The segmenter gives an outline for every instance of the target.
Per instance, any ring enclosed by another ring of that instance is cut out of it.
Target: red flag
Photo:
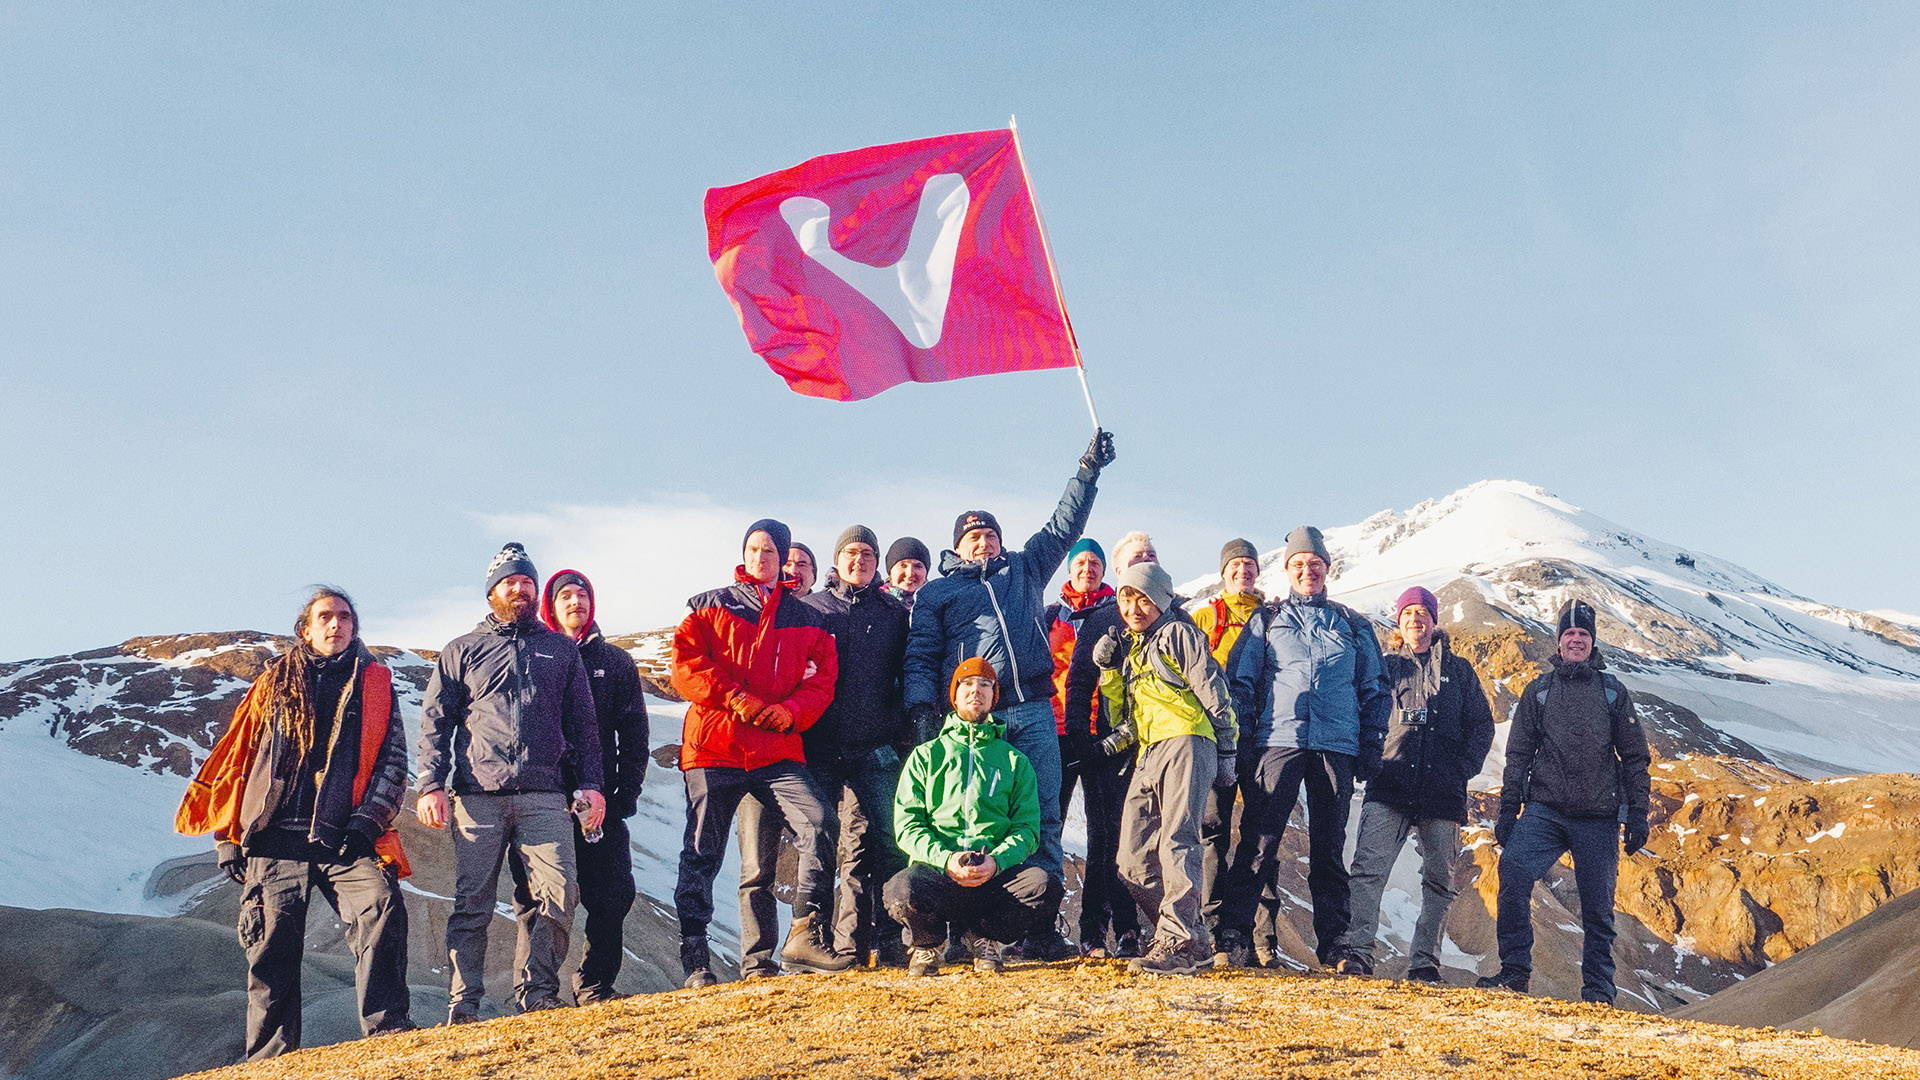
[[[1012,131],[995,129],[825,155],[743,184],[708,190],[705,202],[710,256],[752,348],[799,393],[837,400],[860,400],[905,381],[933,382],[992,373],[1072,367],[1077,359]]]

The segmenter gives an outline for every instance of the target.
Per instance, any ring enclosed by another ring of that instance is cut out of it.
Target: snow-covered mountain
[[[1331,596],[1390,623],[1394,599],[1409,586],[1424,585],[1442,600],[1441,624],[1449,628],[1550,630],[1559,605],[1572,596],[1587,599],[1601,611],[1600,636],[1626,684],[1690,709],[1711,726],[1763,749],[1775,762],[1807,775],[1920,769],[1920,619],[1898,613],[1855,611],[1807,599],[1720,558],[1643,536],[1527,484],[1489,480],[1404,511],[1383,511],[1361,522],[1324,531],[1333,562],[1328,587]],[[1271,596],[1288,589],[1278,549],[1261,557],[1261,587]],[[1200,579],[1182,588],[1187,595],[1210,596],[1218,580]]]

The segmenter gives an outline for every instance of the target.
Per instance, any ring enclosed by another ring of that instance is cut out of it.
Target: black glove
[[[1510,811],[1503,808],[1500,816],[1494,828],[1494,836],[1496,843],[1504,847],[1510,838],[1517,824],[1519,813],[1517,808]]]
[[[1623,846],[1626,853],[1630,855],[1644,847],[1650,839],[1650,828],[1643,816],[1640,820],[1630,820],[1624,824],[1624,839]]]
[[[1376,745],[1364,745],[1355,761],[1355,778],[1361,782],[1368,783],[1377,778],[1383,767],[1383,749]]]
[[[1217,789],[1228,789],[1234,787],[1237,781],[1237,771],[1236,756],[1233,752],[1220,753],[1217,760],[1217,770],[1212,786]],[[1230,814],[1230,806],[1226,812]]]
[[[1111,628],[1093,645],[1092,658],[1096,666],[1103,670],[1112,670],[1119,667],[1126,653],[1126,630],[1122,627],[1116,626]]]
[[[246,875],[246,857],[239,845],[221,840],[217,845],[216,852],[218,867],[237,883],[244,883]]]
[[[1088,472],[1097,473],[1116,458],[1112,434],[1104,429],[1097,429],[1088,449],[1080,460],[1080,467]]]
[[[923,703],[911,707],[909,711],[909,724],[912,739],[916,745],[928,742],[937,737],[941,726],[942,715],[939,707],[931,703]]]
[[[353,861],[364,858],[374,858],[376,854],[374,841],[358,830],[349,828],[336,849],[337,854],[346,860]]]
[[[1102,756],[1097,743],[1090,733],[1079,733],[1070,731],[1059,738],[1062,768],[1063,772],[1075,772],[1096,761]]]

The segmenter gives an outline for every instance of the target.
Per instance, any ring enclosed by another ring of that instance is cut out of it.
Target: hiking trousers
[[[1422,900],[1409,951],[1409,969],[1439,968],[1438,948],[1445,919],[1455,894],[1452,884],[1454,866],[1461,852],[1459,824],[1448,819],[1418,818],[1404,810],[1384,802],[1370,800],[1363,803],[1351,873],[1352,921],[1346,937],[1346,951],[1372,962],[1382,900],[1393,867],[1410,834],[1421,857]]]
[[[1209,789],[1217,769],[1217,747],[1211,738],[1188,734],[1159,740],[1141,749],[1122,811],[1119,871],[1154,930],[1154,939],[1184,946],[1197,939],[1204,944],[1209,937],[1202,920],[1200,887],[1205,852],[1198,835]]]
[[[886,885],[882,895],[889,910],[902,925],[905,943],[916,948],[937,948],[946,940],[949,922],[961,925],[965,931],[1005,944],[1022,939],[1047,910],[1057,910],[1063,886],[1044,869],[1032,860],[1002,871],[981,886],[960,886],[943,869],[916,863],[899,872]]]
[[[835,821],[807,770],[799,762],[783,761],[750,770],[733,767],[700,767],[683,772],[687,795],[686,825],[675,890],[675,902],[683,940],[705,935],[713,913],[713,883],[723,861],[728,838],[741,801],[750,795],[777,808],[779,819],[794,833],[799,857],[795,906],[795,917],[831,910],[831,880],[824,868],[832,861],[837,838]],[[771,874],[773,859],[763,857],[761,871]]]
[[[880,942],[898,937],[899,923],[888,913],[880,895],[887,882],[907,864],[896,844],[893,831],[893,805],[901,769],[901,759],[893,747],[885,745],[843,757],[821,754],[807,766],[830,807],[837,808],[838,832],[837,867],[838,883],[833,902],[833,945],[836,952],[862,957]]]
[[[777,806],[750,792],[736,806],[736,832],[740,863],[738,898],[741,926],[741,974],[779,975],[781,971],[777,955],[781,948],[776,888],[782,836],[787,831]]]
[[[247,960],[246,1061],[259,1060],[301,1048],[301,977],[310,893],[318,888],[345,926],[345,939],[353,955],[361,1029],[364,1035],[410,1028],[410,1000],[406,982],[408,918],[394,871],[372,856],[336,861],[251,857],[247,861],[237,932]]]
[[[1255,912],[1263,892],[1277,887],[1282,838],[1303,786],[1306,794],[1309,853],[1308,882],[1318,958],[1323,965],[1334,963],[1349,925],[1349,876],[1344,860],[1345,835],[1353,791],[1353,757],[1342,753],[1287,747],[1268,747],[1259,751],[1241,787],[1247,803],[1241,816],[1241,834],[1223,892],[1221,926],[1250,936]]]
[[[1140,932],[1140,920],[1132,897],[1121,881],[1118,870],[1122,810],[1132,775],[1133,753],[1105,755],[1089,737],[1076,747],[1075,762],[1063,765],[1060,807],[1064,819],[1076,782],[1082,791],[1087,827],[1087,852],[1082,885],[1079,933],[1083,945],[1105,947],[1109,924],[1115,936]]]
[[[452,833],[456,867],[455,894],[445,933],[451,966],[450,1007],[454,1013],[476,1012],[482,999],[489,927],[495,915],[501,867],[511,850],[525,865],[532,908],[525,965],[516,971],[515,1002],[522,1008],[559,997],[559,971],[569,949],[571,921],[579,898],[573,823],[567,796],[556,791],[457,794],[452,797]]]
[[[609,816],[602,822],[603,837],[595,843],[587,843],[576,818],[573,825],[579,904],[585,911],[584,928],[585,951],[573,981],[575,996],[593,998],[611,994],[623,960],[625,919],[638,894],[632,875],[630,835],[626,820]],[[537,920],[537,906],[533,901],[524,862],[516,852],[508,855],[508,866],[514,885],[514,909],[517,926],[515,972],[526,971]]]
[[[1497,917],[1497,938],[1502,965],[1531,970],[1531,953],[1534,937],[1530,908],[1534,884],[1546,875],[1563,854],[1572,854],[1583,929],[1582,1000],[1611,1003],[1615,996],[1613,945],[1615,936],[1614,909],[1618,861],[1621,851],[1621,827],[1616,817],[1576,818],[1539,803],[1528,802],[1500,854]]]

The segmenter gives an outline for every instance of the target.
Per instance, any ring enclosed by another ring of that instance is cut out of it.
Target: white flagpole
[[[1094,427],[1098,432],[1101,428],[1088,386],[1084,365],[1070,319],[1067,314],[1056,264],[1050,248],[1050,241],[1020,146],[1016,118],[1010,115],[1009,126],[1013,139],[1016,155],[1035,215],[1058,307],[1068,334],[1078,376]]]

